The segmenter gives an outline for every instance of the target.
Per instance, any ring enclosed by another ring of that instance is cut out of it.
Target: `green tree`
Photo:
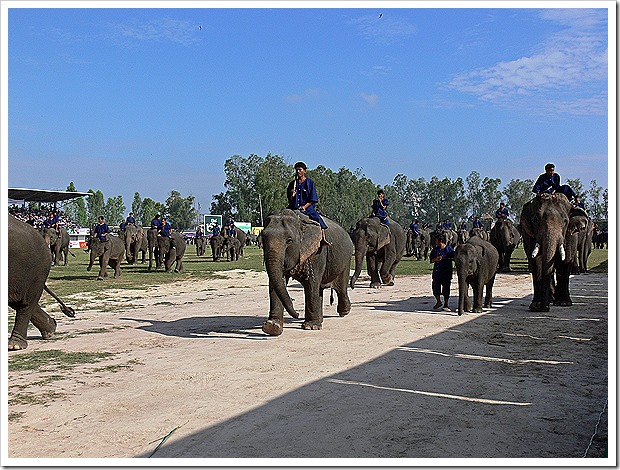
[[[143,226],[150,228],[150,224],[151,222],[157,214],[162,215],[165,213],[165,208],[163,204],[157,202],[150,198],[147,197],[142,200],[141,209]]]
[[[506,206],[509,210],[510,218],[514,221],[518,223],[522,209],[524,204],[532,199],[532,188],[535,182],[531,179],[522,180],[518,179],[512,179],[505,187],[502,192],[504,197]]]
[[[262,157],[252,154],[246,158],[236,155],[234,155],[225,161],[224,168],[226,179],[224,184],[228,191],[228,198],[232,207],[235,211],[232,215],[237,221],[248,221],[255,220],[258,213],[258,197],[254,187],[255,177]]]
[[[210,213],[214,215],[222,215],[224,219],[228,215],[233,213],[233,208],[228,198],[228,191],[227,191],[212,196],[212,201],[210,209]]]
[[[103,193],[99,190],[95,191],[90,189],[86,192],[90,193],[86,200],[88,217],[87,225],[91,226],[97,222],[100,215],[104,215],[104,197]]]
[[[177,231],[182,231],[193,227],[196,221],[197,212],[194,206],[195,197],[192,195],[183,198],[178,191],[173,190],[169,192],[169,196],[166,201],[166,212],[172,222],[171,223]]]
[[[136,223],[141,224],[139,225],[144,225],[146,222],[143,216],[143,211],[142,200],[139,192],[135,192],[134,197],[132,203],[131,212],[133,212]]]
[[[64,207],[66,213],[73,221],[77,223],[81,226],[88,226],[88,216],[85,202],[82,196],[71,200],[66,203]],[[78,192],[73,182],[70,182],[66,190],[69,192]]]
[[[125,220],[124,215],[126,208],[123,202],[123,199],[121,195],[116,196],[108,198],[105,204],[104,209],[104,215],[107,225],[118,225]]]
[[[255,208],[252,219],[249,219],[253,225],[259,226],[263,224],[265,219],[268,214],[275,210],[283,208],[287,206],[286,191],[287,185],[293,178],[293,170],[292,166],[287,164],[281,156],[269,154],[259,162],[254,178],[255,204]],[[261,205],[262,207],[262,219],[261,216]]]
[[[605,221],[607,221],[607,213],[606,208],[604,211],[603,202],[603,188],[597,185],[596,180],[591,180],[591,185],[589,189],[586,193],[587,197],[586,201],[584,205],[590,216],[594,220],[600,225]]]
[[[566,184],[572,188],[576,195],[580,195],[580,196],[584,194],[584,190],[583,185],[579,177],[575,179],[568,179],[566,180]]]
[[[467,203],[465,199],[465,193],[464,182],[460,177],[453,181],[448,178],[440,180],[434,175],[426,186],[422,201],[422,209],[426,214],[429,223],[434,224],[447,219],[453,222],[456,222],[465,218],[467,213]]]

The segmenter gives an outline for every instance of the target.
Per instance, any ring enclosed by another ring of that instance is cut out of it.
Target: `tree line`
[[[372,202],[378,189],[383,189],[390,202],[388,209],[389,216],[406,227],[415,219],[433,224],[447,219],[455,223],[466,222],[469,227],[476,216],[493,218],[500,202],[504,202],[512,219],[518,221],[523,205],[534,196],[532,190],[535,181],[531,179],[513,179],[502,187],[501,179],[481,175],[473,170],[464,180],[460,177],[455,179],[432,177],[428,182],[423,178],[411,179],[403,174],[397,174],[392,183],[382,188],[364,175],[361,169],[352,170],[342,167],[336,172],[320,164],[315,169],[308,169],[307,176],[314,180],[320,198],[316,208],[348,230],[361,218],[369,215]],[[235,220],[251,222],[253,226],[261,226],[269,212],[287,207],[286,190],[288,183],[294,179],[294,164],[288,164],[281,156],[268,153],[264,158],[253,153],[247,157],[234,155],[227,159],[224,165],[226,191],[213,196],[211,214],[232,215]],[[596,180],[592,180],[589,188],[585,189],[580,178],[566,180],[576,193],[582,196],[582,201],[591,217],[602,227],[607,227],[608,190],[597,185]]]
[[[504,202],[512,219],[518,221],[522,206],[533,197],[534,179],[513,179],[503,186],[500,179],[481,175],[473,170],[464,180],[460,177],[455,179],[432,177],[428,182],[423,178],[410,178],[404,174],[396,174],[392,183],[382,188],[364,175],[361,169],[351,170],[342,166],[337,172],[321,165],[307,171],[307,176],[315,181],[319,197],[318,210],[348,230],[361,218],[369,215],[372,202],[376,197],[378,189],[383,189],[390,202],[388,212],[390,217],[407,227],[414,219],[433,224],[447,219],[455,223],[466,222],[469,227],[476,216],[493,218],[500,202]],[[225,161],[224,167],[226,191],[213,195],[209,213],[231,216],[238,221],[249,222],[254,226],[263,226],[266,217],[270,212],[287,207],[286,187],[295,177],[294,167],[281,156],[268,153],[264,158],[253,153],[246,157],[235,154]],[[137,222],[147,226],[157,213],[170,219],[174,228],[180,231],[194,228],[199,214],[195,206],[195,197],[191,195],[184,197],[176,190],[171,190],[167,199],[162,203],[135,192],[131,207]],[[65,202],[64,212],[81,225],[87,227],[96,222],[99,215],[103,215],[109,225],[118,225],[125,220],[127,209],[120,195],[105,199],[102,190],[88,189],[89,196]],[[589,188],[585,188],[580,178],[566,180],[576,193],[580,195],[587,211],[601,228],[607,227],[608,189],[598,186],[596,180],[591,180]],[[72,181],[66,191],[77,191]]]

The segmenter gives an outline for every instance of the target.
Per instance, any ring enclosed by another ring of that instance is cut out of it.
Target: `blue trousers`
[[[327,226],[319,214],[316,210],[314,206],[314,204],[311,204],[305,211],[305,212],[310,218],[310,219],[315,221],[319,223],[322,229],[326,229],[328,227]]]

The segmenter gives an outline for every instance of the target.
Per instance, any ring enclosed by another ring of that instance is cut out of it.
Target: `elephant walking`
[[[52,258],[51,252],[43,238],[33,227],[9,215],[8,220],[8,275],[7,279],[8,305],[16,311],[15,323],[8,344],[8,350],[18,350],[27,348],[27,329],[30,321],[39,330],[43,339],[52,338],[58,323],[40,307],[39,303],[43,290],[47,292],[59,303],[63,313],[70,317],[74,317],[75,313],[73,309],[65,305],[45,284],[50,271]]]
[[[183,236],[177,232],[172,232],[171,236],[174,240],[174,247],[170,242],[170,237],[158,236],[157,240],[159,255],[159,265],[164,266],[166,271],[168,272],[172,270],[172,264],[176,262],[174,272],[183,272],[183,261],[182,261],[186,248],[186,243]]]
[[[366,257],[367,269],[371,279],[371,287],[376,288],[380,287],[382,282],[386,285],[394,285],[396,267],[402,258],[406,243],[406,237],[402,227],[394,219],[389,219],[389,225],[382,224],[377,217],[359,219],[351,235],[355,250],[355,271],[350,281],[350,285],[353,290],[361,272],[364,257]]]
[[[470,238],[464,243],[457,246],[454,259],[458,278],[459,293],[458,316],[466,312],[482,313],[483,307],[492,308],[492,291],[499,259],[498,251],[492,244],[476,236]],[[472,287],[474,300],[472,307],[468,291],[470,286]],[[483,305],[483,290],[486,286],[486,294]]]
[[[427,260],[429,252],[431,246],[430,235],[428,231],[424,229],[419,229],[419,235],[417,235],[411,230],[407,230],[406,251],[405,256],[409,257],[414,255],[418,261],[422,259]]]
[[[155,260],[155,268],[158,269],[161,267],[160,261],[158,241],[158,228],[152,228],[147,230],[147,238],[149,257],[149,264],[148,269],[150,272],[153,268],[153,260]]]
[[[52,256],[52,261],[55,266],[59,265],[62,258],[64,258],[64,265],[67,266],[68,262],[70,236],[65,228],[60,228],[58,233],[54,228],[45,227],[41,232],[46,242],[50,248]]]
[[[342,317],[349,313],[351,306],[347,291],[347,286],[352,253],[354,248],[348,233],[337,224],[323,215],[323,219],[327,226],[324,234],[332,246],[321,246],[322,233],[320,225],[301,212],[286,209],[269,213],[264,229],[261,234],[265,265],[269,280],[269,292],[270,306],[268,319],[261,328],[265,333],[275,336],[283,333],[284,309],[296,319],[300,315],[295,311],[292,300],[286,288],[286,282],[291,277],[300,282],[304,289],[305,301],[305,318],[301,328],[308,330],[321,329],[323,320],[323,290],[331,287],[338,296],[337,312]]]
[[[241,250],[241,243],[239,239],[232,237],[225,237],[223,243],[222,248],[227,254],[229,261],[238,261]]]
[[[504,272],[511,272],[510,263],[512,254],[519,242],[521,237],[519,232],[512,221],[508,219],[499,219],[490,231],[490,241],[496,248],[499,254],[499,269]]]
[[[206,239],[204,236],[199,238],[195,238],[194,242],[196,250],[196,255],[198,256],[202,256],[205,254],[206,248]]]
[[[107,241],[103,242],[97,237],[92,236],[89,243],[90,257],[90,261],[86,271],[90,271],[96,259],[98,259],[100,268],[98,275],[97,280],[103,280],[107,275],[107,265],[114,269],[114,278],[121,277],[121,263],[125,255],[125,246],[123,240],[116,236],[108,234]]]
[[[224,241],[224,237],[220,235],[211,236],[209,242],[211,247],[213,262],[218,261],[221,256],[222,246]]]
[[[520,223],[525,251],[528,258],[528,266],[532,276],[534,292],[533,299],[529,307],[530,311],[547,312],[551,301],[557,306],[572,306],[569,287],[570,269],[569,262],[574,258],[565,249],[566,240],[576,233],[586,230],[588,223],[587,213],[581,208],[572,206],[564,194],[553,194],[541,193],[525,204],[521,212]]]
[[[145,254],[144,247],[147,245],[144,230],[141,226],[132,224],[127,224],[119,234],[125,245],[125,254],[128,264],[134,264],[137,262],[139,253],[142,251],[142,263],[145,263]]]

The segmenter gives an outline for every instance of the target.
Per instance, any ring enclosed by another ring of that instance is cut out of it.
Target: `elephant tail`
[[[44,285],[44,290],[54,298],[59,304],[63,313],[69,317],[73,318],[76,315],[74,310],[70,307],[66,306],[58,296],[46,285]]]
[[[335,289],[331,288],[330,293],[330,306],[334,304],[334,290]]]

